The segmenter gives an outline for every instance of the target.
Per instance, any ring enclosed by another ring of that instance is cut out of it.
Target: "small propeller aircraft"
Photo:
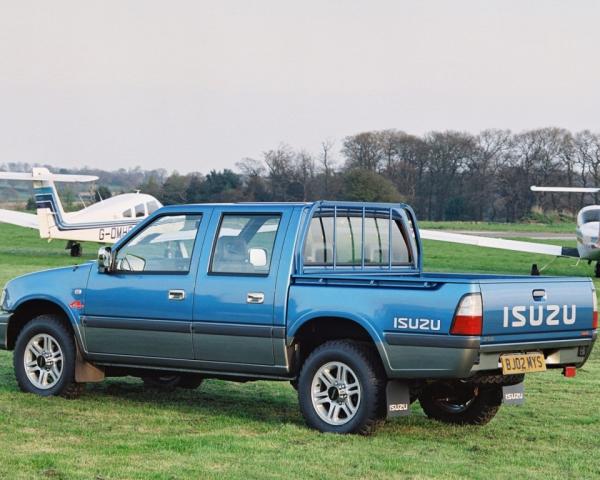
[[[591,205],[583,208],[578,212],[576,224],[576,234],[577,248],[542,244],[533,242],[525,242],[471,235],[467,235],[431,230],[421,230],[421,237],[426,239],[508,250],[561,257],[572,257],[587,260],[589,265],[595,261],[595,276],[600,278],[600,205]],[[552,187],[530,186],[531,190],[535,192],[568,193],[600,193],[600,188],[594,187]],[[540,274],[535,264],[532,268],[532,274]]]
[[[12,224],[39,230],[40,238],[47,238],[49,242],[54,239],[68,240],[66,248],[70,250],[71,256],[78,257],[82,252],[81,241],[87,241],[106,243],[114,243],[124,235],[141,220],[163,205],[151,195],[139,193],[120,194],[93,204],[74,212],[64,212],[59,196],[53,182],[65,182],[76,183],[97,181],[98,177],[87,175],[53,174],[46,168],[33,168],[31,173],[11,172],[0,172],[0,180],[17,180],[33,182],[37,214],[0,209],[0,222]]]

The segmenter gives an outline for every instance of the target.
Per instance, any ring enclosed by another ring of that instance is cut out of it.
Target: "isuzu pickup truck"
[[[327,432],[369,434],[387,417],[408,413],[411,402],[418,400],[427,416],[440,421],[461,424],[483,424],[492,419],[501,404],[522,400],[524,373],[560,368],[566,376],[572,376],[590,355],[598,327],[596,297],[592,282],[585,278],[423,273],[422,250],[415,214],[408,205],[340,202],[300,203],[185,205],[162,208],[139,224],[112,248],[100,248],[98,261],[25,275],[8,282],[2,294],[0,318],[0,346],[14,351],[14,370],[21,390],[45,396],[77,396],[85,382],[100,381],[106,376],[137,375],[151,388],[197,388],[205,377],[242,381],[264,379],[289,381],[297,389],[300,408],[308,426]]]

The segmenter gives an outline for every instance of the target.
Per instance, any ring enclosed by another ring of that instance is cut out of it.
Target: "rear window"
[[[336,266],[361,266],[363,250],[362,216],[336,215],[336,242],[333,246],[333,216],[315,216],[311,221],[303,253],[305,266],[333,266],[333,255],[335,247]],[[366,216],[364,226],[364,265],[380,267],[389,265],[390,257],[390,234],[391,232],[391,266],[406,266],[412,262],[410,252],[399,221],[393,219],[390,232],[390,220],[386,217]]]

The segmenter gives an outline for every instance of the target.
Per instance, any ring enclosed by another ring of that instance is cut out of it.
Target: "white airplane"
[[[579,211],[577,217],[576,234],[577,248],[542,244],[533,242],[525,242],[471,235],[467,235],[431,230],[421,230],[421,237],[426,239],[508,250],[561,257],[572,257],[587,260],[588,264],[595,261],[595,276],[600,278],[600,205],[591,205],[583,208]],[[568,193],[600,193],[600,188],[592,187],[549,187],[531,186],[531,190],[535,192]],[[535,264],[532,268],[532,274],[540,274]]]
[[[580,258],[586,260],[590,263],[596,260],[595,275],[600,278],[600,267],[599,263],[600,259],[600,205],[591,205],[583,208],[578,212],[576,223],[577,250]],[[546,187],[532,186],[531,190],[537,192],[581,193],[596,193],[600,192],[600,188],[594,187]]]
[[[58,239],[68,240],[67,247],[70,251],[71,256],[81,256],[82,250],[80,242],[87,241],[106,243],[114,243],[123,236],[140,221],[163,205],[151,195],[139,193],[130,193],[117,195],[93,204],[75,212],[65,213],[53,182],[93,182],[99,177],[86,175],[54,174],[45,168],[33,168],[32,173],[0,172],[0,180],[17,180],[33,182],[37,211],[37,215],[4,209],[0,209],[0,222],[13,224],[39,230],[40,236],[49,240]]]

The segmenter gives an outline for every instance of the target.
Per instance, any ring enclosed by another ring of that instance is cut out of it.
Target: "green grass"
[[[600,463],[597,452],[600,442],[600,355],[597,350],[575,379],[565,379],[556,371],[530,375],[526,381],[527,401],[523,407],[503,407],[495,419],[484,428],[448,426],[428,420],[416,404],[412,416],[389,422],[373,437],[323,435],[306,428],[299,413],[295,392],[287,383],[263,382],[240,384],[210,379],[197,391],[178,391],[170,394],[145,391],[137,379],[113,379],[89,386],[80,400],[46,399],[19,392],[13,374],[11,353],[0,352],[0,479],[96,479],[299,478],[485,478],[591,478],[600,476]],[[427,270],[497,272],[527,274],[533,260],[543,265],[548,258],[427,241],[424,248]],[[73,263],[59,242],[45,243],[32,232],[0,224],[0,283],[23,272]],[[547,270],[548,275],[591,275],[591,266],[574,267],[574,260],[557,259]],[[88,254],[96,251],[96,245],[85,245]]]
[[[433,229],[456,230],[485,231],[506,231],[529,232],[554,233],[572,233],[574,236],[576,226],[574,222],[544,223],[521,223],[517,224],[509,223],[487,222],[457,221],[455,222],[445,221],[421,221],[419,224],[421,228]]]

